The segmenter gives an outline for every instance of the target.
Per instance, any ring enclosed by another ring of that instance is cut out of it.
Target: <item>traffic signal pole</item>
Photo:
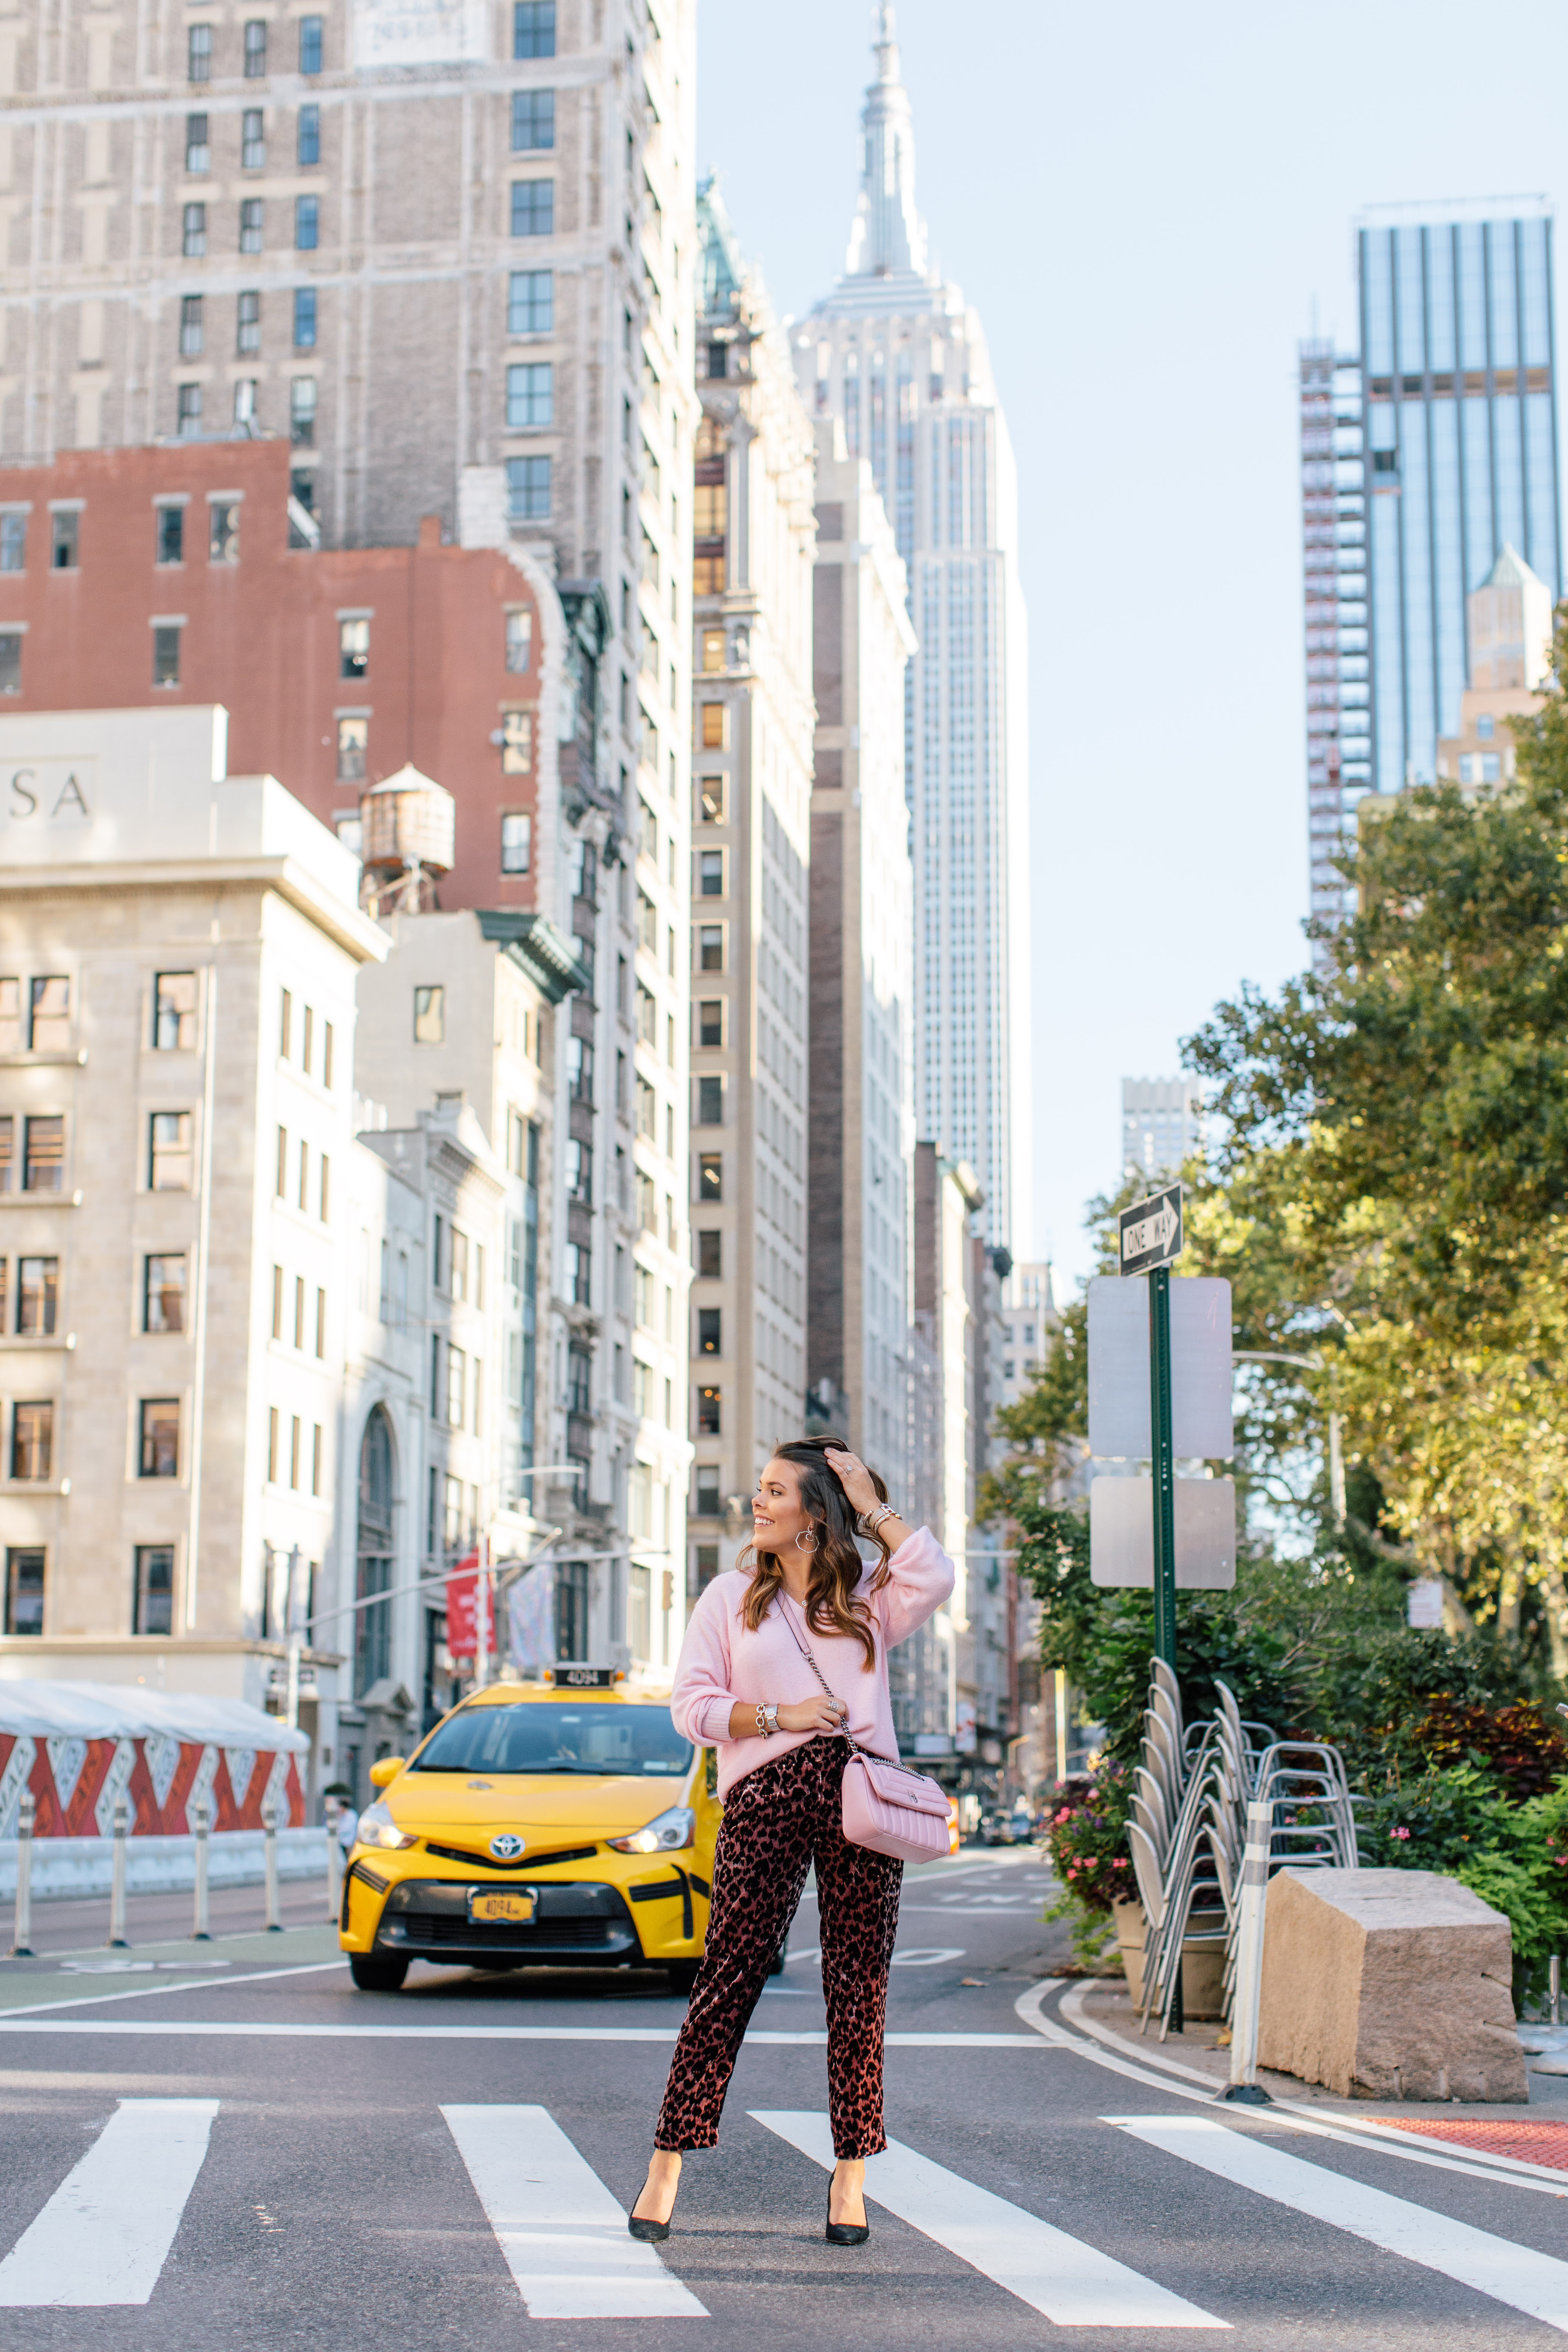
[[[1154,1652],[1174,1673],[1176,1665],[1174,1484],[1170,1314],[1170,1269],[1167,1264],[1152,1269],[1147,1276],[1150,1323],[1151,1412],[1152,1470]]]

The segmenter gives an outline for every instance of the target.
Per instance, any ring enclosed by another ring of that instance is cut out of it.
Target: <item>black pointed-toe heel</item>
[[[833,2221],[831,2218],[831,2206],[830,2201],[825,2232],[827,2242],[837,2245],[859,2245],[868,2242],[870,2234],[868,2223],[852,2224]]]
[[[634,2239],[646,2242],[661,2242],[668,2239],[670,2231],[670,2222],[633,2215],[628,2216],[627,2225],[629,2235]]]

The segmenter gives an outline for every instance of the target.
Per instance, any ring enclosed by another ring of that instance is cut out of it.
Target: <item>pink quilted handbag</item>
[[[840,1734],[852,1748],[842,1779],[842,1828],[847,1842],[911,1864],[944,1858],[950,1851],[948,1796],[937,1780],[863,1748],[846,1731]],[[834,1696],[806,1643],[803,1642],[780,1595],[781,1608],[793,1635],[826,1695]]]

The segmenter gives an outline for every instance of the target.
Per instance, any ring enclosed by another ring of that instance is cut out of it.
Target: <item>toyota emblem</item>
[[[494,1837],[489,1841],[489,1851],[497,1861],[511,1861],[521,1855],[525,1850],[525,1840],[515,1833],[504,1832]]]

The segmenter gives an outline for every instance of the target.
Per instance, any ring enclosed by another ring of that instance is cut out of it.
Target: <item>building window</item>
[[[20,694],[22,686],[22,634],[18,631],[2,631],[0,635],[0,693]]]
[[[212,28],[210,25],[199,24],[189,27],[187,37],[187,80],[193,83],[205,82],[211,79],[212,64]]]
[[[239,214],[239,250],[242,255],[259,255],[263,249],[264,215],[263,199],[242,199]]]
[[[593,1101],[594,1050],[590,1042],[573,1034],[567,1041],[567,1067],[569,1093],[572,1099],[589,1102]]]
[[[153,655],[152,684],[156,688],[177,688],[180,683],[180,642],[183,629],[178,625],[159,625],[153,632]]]
[[[549,178],[512,182],[510,193],[510,235],[515,237],[547,236],[553,234],[553,207],[554,182]]]
[[[66,977],[58,975],[32,979],[28,987],[30,1049],[36,1053],[61,1053],[68,1050],[70,1043],[69,982]]]
[[[504,874],[526,874],[530,871],[531,818],[528,812],[503,813],[500,819],[500,871]]]
[[[28,1193],[55,1193],[62,1190],[65,1124],[63,1115],[26,1117],[24,1128],[23,1192]]]
[[[722,897],[724,893],[724,856],[722,850],[709,850],[700,853],[699,863],[700,895],[703,897]]]
[[[513,363],[507,368],[506,422],[509,431],[543,427],[553,424],[553,365],[551,362]]]
[[[704,673],[710,674],[722,671],[725,666],[725,635],[723,631],[704,631],[701,642],[701,667]]]
[[[237,297],[236,352],[241,356],[258,352],[260,348],[260,291],[242,291]]]
[[[196,1013],[196,981],[195,972],[161,972],[156,975],[153,992],[153,1048],[157,1051],[190,1050],[195,1045]]]
[[[192,437],[200,434],[202,424],[202,385],[194,383],[179,384],[176,389],[177,401],[176,431],[181,437]]]
[[[500,734],[501,767],[503,774],[528,774],[531,768],[531,712],[514,709],[503,712]]]
[[[552,150],[555,144],[555,92],[552,89],[521,89],[513,93],[511,121],[511,145],[513,152]]]
[[[508,333],[514,336],[553,331],[553,272],[546,269],[510,272],[508,310]]]
[[[12,1439],[10,1456],[10,1475],[13,1480],[32,1482],[47,1481],[52,1475],[53,1423],[54,1409],[52,1402],[17,1401],[13,1409]]]
[[[699,1386],[697,1393],[697,1434],[706,1436],[721,1434],[721,1389],[713,1385]]]
[[[722,1201],[722,1157],[718,1154],[701,1154],[699,1159],[699,1198],[704,1203],[715,1203]]]
[[[698,1310],[698,1352],[702,1355],[716,1356],[721,1355],[721,1310],[716,1307],[704,1307]]]
[[[192,1112],[153,1112],[149,1122],[149,1190],[191,1190],[193,1173]]]
[[[237,501],[215,500],[209,506],[209,562],[216,564],[237,562],[239,556],[239,507]]]
[[[185,142],[184,170],[189,174],[205,174],[210,169],[210,153],[208,116],[204,112],[188,114],[185,119]]]
[[[721,1511],[720,1465],[698,1465],[696,1473],[696,1516],[715,1518]]]
[[[317,405],[317,384],[314,377],[295,377],[290,384],[290,438],[294,446],[314,446]]]
[[[586,1306],[591,1306],[591,1251],[585,1246],[568,1243],[565,1253],[565,1266],[568,1295],[572,1302]]]
[[[170,1546],[139,1546],[134,1549],[135,1577],[132,1633],[137,1635],[168,1635],[173,1630],[174,1547]]]
[[[340,782],[363,782],[366,773],[368,745],[368,719],[363,717],[346,717],[339,719],[337,725],[337,777]]]
[[[183,210],[182,252],[184,258],[204,258],[206,252],[206,207],[204,202],[186,203]]]
[[[320,106],[314,102],[301,106],[299,112],[297,136],[297,162],[302,167],[318,167],[321,162]],[[301,27],[302,39],[304,27],[313,20],[305,19]]]
[[[6,1552],[5,1632],[7,1635],[41,1637],[43,1630],[43,1611],[46,1554],[42,1549],[9,1548]]]
[[[697,1273],[700,1277],[719,1279],[722,1277],[722,1236],[721,1228],[704,1228],[698,1231],[696,1237],[698,1247]]]
[[[721,1076],[710,1075],[698,1077],[697,1125],[705,1127],[722,1125],[723,1081]]]
[[[576,1138],[569,1138],[566,1145],[565,1160],[566,1189],[569,1199],[591,1207],[593,1197],[593,1150],[591,1145]]]
[[[556,54],[556,0],[514,0],[513,21],[513,58],[552,57]]]
[[[293,345],[298,350],[314,349],[317,338],[317,289],[312,287],[303,287],[294,289],[293,305]]]
[[[244,77],[251,79],[265,78],[267,71],[268,44],[268,26],[265,20],[247,20],[244,28]]]
[[[345,618],[340,622],[340,677],[350,680],[363,680],[367,677],[370,637],[370,622],[368,617]]]
[[[721,703],[710,701],[702,705],[700,710],[700,742],[703,749],[723,749],[728,741],[728,707]]]
[[[698,926],[699,955],[699,968],[705,971],[721,971],[725,969],[724,951],[724,927],[721,924]]]
[[[414,1042],[426,1044],[440,1044],[444,1042],[444,985],[416,987],[414,993]]]
[[[79,510],[75,508],[54,509],[51,513],[52,538],[51,568],[58,570],[77,568],[79,561]]]
[[[181,299],[179,335],[179,355],[185,357],[199,357],[204,346],[203,298],[199,295],[185,295]]]
[[[511,520],[546,520],[551,514],[552,461],[548,455],[510,458],[506,465],[509,491],[509,514]]]
[[[317,249],[319,243],[319,199],[314,195],[301,195],[296,198],[294,243],[297,250],[309,251]]]
[[[16,573],[25,571],[27,518],[24,512],[11,511],[0,515],[0,572]]]
[[[266,159],[263,113],[260,109],[250,109],[242,112],[241,165],[246,170],[258,170],[264,168]]]
[[[159,565],[179,565],[183,561],[183,539],[184,509],[182,506],[170,504],[158,507],[155,510],[155,562]]]
[[[185,1329],[186,1256],[183,1254],[149,1255],[144,1260],[143,1309],[143,1331],[149,1333],[179,1333]]]
[[[699,1004],[699,1045],[705,1047],[721,1047],[723,1044],[723,1000],[701,1000]]]
[[[526,611],[514,611],[505,614],[505,668],[510,675],[526,675],[531,667],[532,614]]]
[[[58,1259],[55,1256],[24,1256],[18,1260],[16,1331],[21,1336],[47,1337],[56,1330],[58,1278]]]
[[[174,1478],[178,1476],[179,1430],[179,1406],[177,1399],[142,1400],[139,1406],[139,1476],[145,1478]]]

